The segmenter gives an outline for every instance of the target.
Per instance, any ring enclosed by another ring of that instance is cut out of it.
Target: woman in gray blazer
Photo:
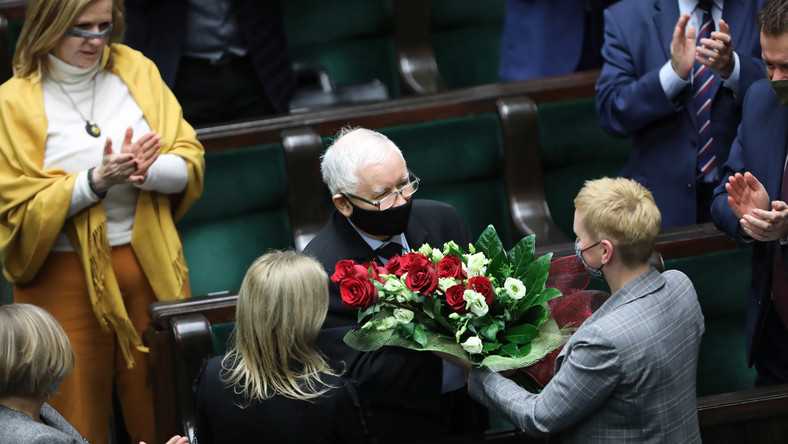
[[[68,338],[62,328],[48,312],[36,306],[27,304],[0,305],[0,443],[29,444],[65,444],[88,443],[54,408],[45,402],[57,389],[58,385],[74,366],[74,355]],[[188,439],[175,435],[167,444],[188,444]]]

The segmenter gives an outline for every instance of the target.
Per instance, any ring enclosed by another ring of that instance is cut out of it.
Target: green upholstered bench
[[[344,0],[340,2],[327,2],[316,0],[290,0],[282,2],[289,51],[293,62],[323,66],[337,86],[363,83],[378,79],[387,86],[390,97],[398,97],[400,89],[395,45],[393,37],[393,14],[390,2],[383,0]]]
[[[449,89],[453,89],[493,83],[497,83],[499,79],[500,44],[505,8],[505,0],[466,1],[446,0],[432,0],[431,5],[431,35],[434,54],[441,75]]]
[[[284,153],[281,145],[273,144],[207,153],[205,183],[203,195],[178,225],[190,274],[191,291],[193,295],[202,295],[215,292],[227,291],[234,292],[238,290],[242,279],[249,265],[267,250],[289,248],[293,243],[288,217]]]
[[[537,108],[538,116],[540,154],[542,164],[545,195],[553,220],[564,233],[572,239],[572,223],[574,210],[573,199],[586,180],[607,176],[613,177],[618,175],[629,155],[630,143],[627,139],[614,138],[606,134],[599,126],[593,98],[575,99],[540,103]]]

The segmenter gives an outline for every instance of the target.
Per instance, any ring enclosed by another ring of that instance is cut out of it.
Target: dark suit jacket
[[[364,353],[351,349],[342,342],[345,333],[356,325],[356,310],[346,307],[342,304],[337,286],[333,282],[330,286],[330,304],[328,316],[324,325],[324,334],[335,339],[322,349],[336,367],[345,364],[348,376],[358,381],[361,397],[369,401],[373,416],[371,426],[386,442],[403,442],[440,436],[446,431],[440,415],[441,360],[431,354],[394,347],[384,347],[374,352]],[[414,200],[406,236],[409,246],[415,250],[425,242],[437,247],[450,240],[464,246],[468,244],[468,235],[464,224],[453,207],[443,203],[427,200]],[[307,246],[303,253],[314,257],[322,264],[329,276],[333,273],[336,262],[342,259],[352,259],[365,262],[375,258],[375,254],[344,217],[335,211],[327,224]]]
[[[248,46],[248,53],[267,98],[277,112],[283,113],[288,111],[288,104],[295,88],[296,82],[288,54],[280,1],[232,0],[236,2],[238,24]],[[187,24],[188,0],[125,0],[127,30],[125,34],[125,42],[130,46],[142,52],[156,63],[165,81],[171,89],[174,85],[183,48]]]
[[[602,127],[613,135],[632,136],[633,150],[621,175],[637,180],[651,190],[662,213],[662,228],[694,224],[697,220],[696,188],[698,139],[694,115],[687,107],[691,98],[689,86],[679,97],[678,104],[668,100],[660,84],[659,70],[670,58],[670,44],[679,13],[678,0],[624,0],[605,10],[605,40],[603,48],[604,64],[597,85],[597,107]],[[716,142],[718,165],[725,163],[741,114],[741,100],[750,85],[765,76],[760,57],[759,34],[755,17],[763,0],[725,0],[722,17],[731,27],[733,46],[740,58],[740,80],[738,97],[718,82],[712,106],[711,130]]]
[[[80,444],[87,443],[70,423],[65,420],[54,408],[45,403],[41,409],[40,415],[44,424],[35,421],[27,415],[0,405],[0,443],[49,444]]]
[[[736,172],[750,171],[765,187],[771,200],[781,200],[780,193],[786,149],[788,141],[788,108],[780,104],[775,93],[767,80],[762,80],[753,84],[746,96],[743,107],[744,113],[724,171],[725,178]],[[751,364],[762,356],[773,352],[772,345],[761,343],[764,314],[772,309],[771,286],[774,249],[781,248],[778,242],[763,242],[753,241],[753,248],[751,293],[748,298],[748,306],[746,327],[749,339],[748,348],[748,357]],[[716,226],[739,241],[744,241],[739,226],[738,218],[734,215],[727,202],[727,193],[722,182],[716,189],[712,206],[712,217]]]
[[[222,355],[209,360],[199,379],[197,389],[197,409],[200,420],[199,444],[239,443],[243,442],[339,444],[367,442],[361,410],[352,384],[335,376],[322,375],[324,382],[334,388],[322,396],[311,401],[303,401],[277,396],[264,401],[249,404],[222,380],[220,374]]]

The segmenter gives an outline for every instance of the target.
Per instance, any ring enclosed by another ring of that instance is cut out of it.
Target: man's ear
[[[350,217],[353,211],[353,207],[349,201],[346,197],[340,194],[335,194],[332,198],[332,202],[337,210],[346,217]]]
[[[600,240],[603,251],[602,252],[602,263],[606,265],[610,263],[612,260],[615,248],[611,241],[607,240]]]

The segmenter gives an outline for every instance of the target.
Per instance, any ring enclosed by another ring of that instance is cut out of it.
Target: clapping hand
[[[145,181],[148,170],[153,163],[158,158],[160,146],[160,136],[153,132],[149,132],[141,137],[135,142],[132,143],[133,131],[130,126],[126,131],[123,144],[121,151],[123,153],[129,153],[133,155],[136,166],[135,171],[129,176],[128,181],[137,185],[141,185]]]
[[[696,52],[696,30],[692,27],[687,26],[691,16],[685,14],[679,17],[674,32],[670,48],[671,58],[671,66],[678,76],[687,81],[693,66]]]
[[[752,213],[754,209],[769,210],[770,206],[768,194],[761,182],[753,175],[749,172],[745,172],[744,174],[738,173],[729,177],[725,187],[728,197],[728,202],[729,206],[738,219],[742,219],[744,215]]]
[[[771,241],[783,238],[788,230],[788,205],[782,201],[774,201],[770,202],[768,194],[761,182],[751,173],[747,172],[743,174],[739,173],[729,177],[728,182],[725,186],[728,196],[728,204],[736,216],[744,233],[756,240],[763,241]]]
[[[729,25],[725,21],[721,19],[719,23],[720,30],[711,33],[710,38],[704,38],[700,40],[701,46],[696,47],[695,60],[716,72],[723,78],[728,78],[732,73],[734,66],[734,62],[732,42]]]
[[[111,139],[107,138],[105,144],[101,165],[92,170],[91,182],[95,185],[97,193],[105,193],[111,186],[126,182],[131,174],[135,171],[136,167],[134,156],[130,153],[113,153]]]
[[[745,214],[742,221],[740,221],[743,230],[752,238],[761,241],[772,241],[784,238],[788,230],[788,205],[783,201],[773,201],[771,204],[771,210],[767,211],[757,208],[753,209],[752,214]]]

